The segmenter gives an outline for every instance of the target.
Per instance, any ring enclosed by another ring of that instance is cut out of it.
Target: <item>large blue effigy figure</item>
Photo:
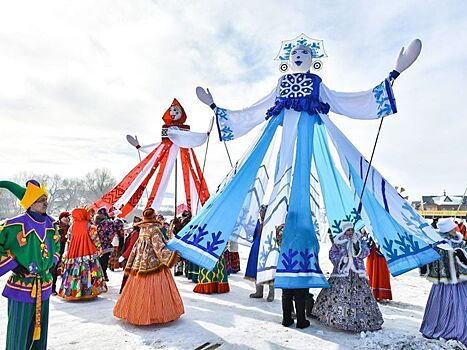
[[[221,255],[229,239],[251,245],[260,205],[267,202],[268,206],[264,222],[258,261],[257,283],[266,282],[275,279],[276,288],[296,288],[329,287],[320,268],[318,258],[319,246],[313,214],[314,189],[311,184],[316,174],[322,194],[328,220],[333,236],[342,233],[342,223],[348,221],[357,226],[366,226],[380,246],[391,272],[395,276],[438,259],[439,255],[430,245],[447,247],[443,240],[362,155],[328,117],[330,112],[356,119],[379,119],[397,112],[391,82],[414,62],[421,50],[421,42],[416,40],[400,53],[394,70],[379,84],[365,92],[346,93],[331,91],[317,75],[310,72],[310,68],[320,66],[320,58],[326,57],[322,41],[311,39],[303,34],[292,40],[283,42],[278,57],[281,61],[281,70],[286,73],[280,77],[277,85],[271,93],[250,107],[236,111],[218,107],[207,89],[197,88],[198,97],[215,111],[220,141],[230,141],[242,136],[261,123],[265,124],[256,140],[230,173],[219,188],[194,219],[167,244],[170,249],[178,250],[183,257],[208,269],[212,269]],[[346,179],[339,172],[330,151],[329,140],[334,144]],[[270,199],[264,198],[269,181],[273,181]],[[368,181],[361,197],[365,175],[368,170]],[[276,233],[283,227],[280,238]]]

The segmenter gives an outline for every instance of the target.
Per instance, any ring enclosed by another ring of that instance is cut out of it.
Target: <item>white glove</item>
[[[215,109],[216,107],[212,95],[209,90],[210,89],[205,89],[199,86],[196,89],[196,94],[199,100],[210,107],[211,109]]]
[[[401,73],[411,66],[416,60],[421,52],[422,44],[421,40],[415,38],[408,46],[406,50],[403,46],[397,58],[394,70],[396,71],[396,73],[392,72],[390,74],[390,78],[395,79]]]
[[[124,261],[126,259],[122,256],[121,255],[118,259],[119,264],[120,263]]]
[[[342,260],[344,264],[347,264],[349,260],[350,259],[346,256],[342,258],[344,259]]]

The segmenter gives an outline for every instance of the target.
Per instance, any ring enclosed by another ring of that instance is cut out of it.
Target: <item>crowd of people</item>
[[[162,324],[176,320],[185,312],[184,305],[173,276],[184,276],[195,283],[194,292],[208,294],[229,292],[228,274],[240,271],[238,248],[232,242],[211,271],[181,258],[176,251],[169,250],[166,246],[168,240],[191,221],[191,212],[185,211],[169,223],[151,207],[144,210],[142,218],[135,216],[131,224],[118,217],[119,210],[75,208],[70,212],[62,212],[56,221],[47,214],[47,190],[35,180],[29,180],[25,187],[8,181],[1,181],[0,186],[9,190],[18,197],[25,211],[23,215],[4,221],[0,227],[0,275],[13,271],[2,294],[8,299],[7,349],[46,349],[47,339],[49,299],[51,294],[68,301],[92,299],[107,291],[108,270],[124,269],[120,292],[120,296],[113,310],[113,315],[135,325]],[[308,289],[282,288],[282,325],[288,327],[296,323],[298,329],[309,327],[311,317],[330,327],[355,332],[379,330],[384,322],[377,302],[387,302],[392,299],[389,270],[377,244],[364,229],[357,230],[351,222],[344,222],[341,233],[330,237],[332,244],[328,256],[334,268],[328,280],[330,288],[323,288],[315,300]],[[428,300],[421,328],[422,335],[429,338],[455,339],[467,345],[467,277],[466,228],[462,220],[441,219],[432,223],[453,250],[436,249],[441,258],[425,267],[422,272],[433,284]],[[264,284],[256,283],[259,246],[266,206],[262,205],[245,271],[245,278],[254,282],[256,289],[250,298],[263,298]],[[274,302],[274,281],[268,281],[267,302]],[[276,238],[280,244],[283,227],[277,227]]]

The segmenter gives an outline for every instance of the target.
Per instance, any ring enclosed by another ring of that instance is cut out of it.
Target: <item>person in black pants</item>
[[[306,328],[311,324],[306,318],[306,310],[311,310],[314,302],[312,293],[311,295],[306,287],[301,289],[282,289],[282,304],[283,316],[282,325],[286,327],[290,326],[295,323],[292,317],[293,307],[293,303],[295,303],[296,316],[297,322],[296,327],[301,329]]]
[[[112,241],[116,233],[116,226],[113,220],[111,220],[107,210],[104,206],[97,211],[95,218],[95,223],[97,227],[97,233],[101,244],[102,254],[99,258],[100,263],[103,271],[105,281],[109,281],[107,271],[110,255],[113,250]]]

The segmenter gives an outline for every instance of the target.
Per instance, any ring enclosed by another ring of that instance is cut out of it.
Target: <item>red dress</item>
[[[90,223],[90,217],[85,208],[77,208],[72,211],[72,215],[73,223],[71,227],[71,233],[68,244],[68,249],[64,254],[62,260],[64,267],[62,278],[62,283],[58,295],[67,300],[79,300],[96,298],[99,294],[107,291],[107,287],[103,277],[103,272],[98,260],[98,256],[100,251],[100,243],[97,234],[96,227]]]
[[[370,254],[367,259],[367,265],[366,267],[369,278],[369,283],[373,293],[374,297],[378,300],[392,300],[392,296],[390,282],[390,275],[385,258],[377,249],[375,244],[373,244],[370,251]]]

